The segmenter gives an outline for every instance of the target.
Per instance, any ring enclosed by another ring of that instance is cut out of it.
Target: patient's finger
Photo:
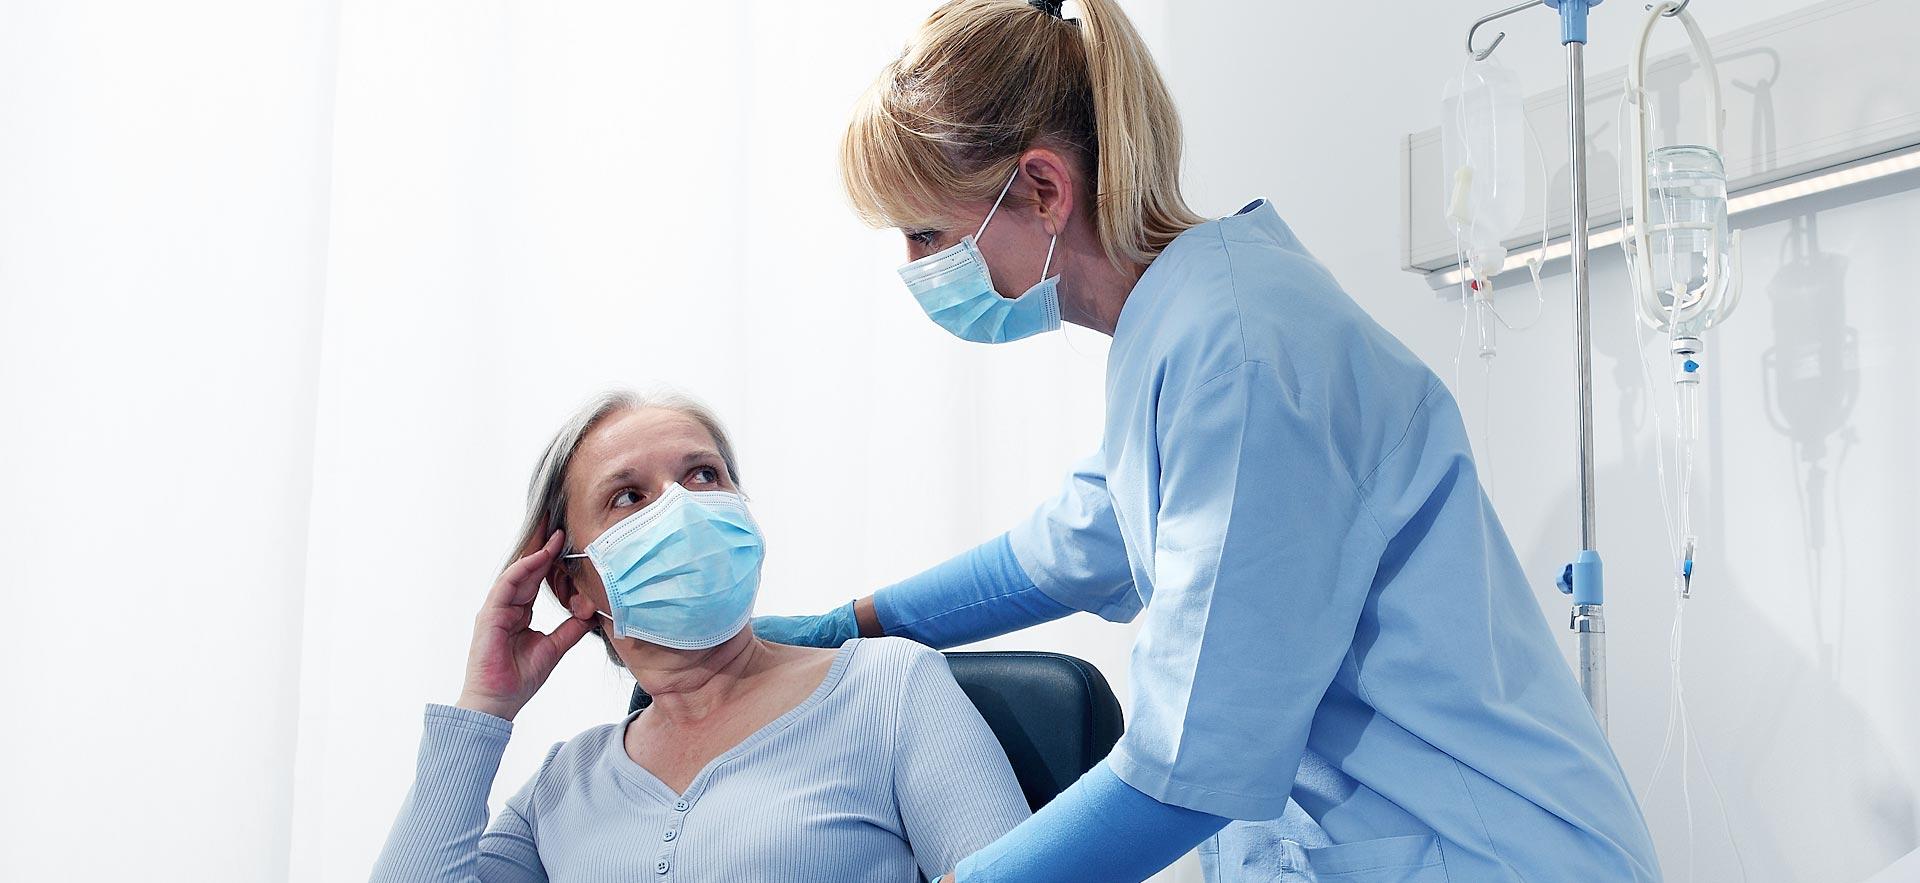
[[[533,652],[535,657],[534,662],[540,672],[550,672],[564,655],[575,646],[592,628],[591,623],[577,618],[569,617],[556,626],[552,632],[544,636]]]
[[[555,646],[559,654],[563,655],[579,642],[584,636],[592,631],[594,625],[591,621],[570,616],[561,622],[548,637]]]
[[[522,606],[531,603],[537,595],[538,587],[548,565],[560,551],[563,533],[556,530],[541,548],[517,560],[503,572],[488,597],[488,603],[493,606]]]

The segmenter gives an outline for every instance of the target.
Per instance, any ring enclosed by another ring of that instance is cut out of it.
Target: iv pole
[[[1570,256],[1574,301],[1578,459],[1581,548],[1574,562],[1565,567],[1558,584],[1562,592],[1572,595],[1571,629],[1576,633],[1579,682],[1604,735],[1608,727],[1603,572],[1597,545],[1591,352],[1591,326],[1586,153],[1584,50],[1589,10],[1603,0],[1530,0],[1478,19],[1469,30],[1466,49],[1478,60],[1485,60],[1504,37],[1503,32],[1483,52],[1473,49],[1474,32],[1487,23],[1541,4],[1557,9],[1561,23],[1561,41],[1567,51],[1568,128],[1571,189]]]

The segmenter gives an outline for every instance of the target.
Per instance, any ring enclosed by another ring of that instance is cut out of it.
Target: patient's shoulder
[[[576,789],[593,781],[600,775],[610,744],[616,745],[624,728],[624,719],[592,727],[565,741],[555,743],[548,749],[544,760],[524,789],[513,798],[514,809],[532,822],[552,806],[564,802]]]
[[[859,638],[850,649],[851,657],[848,662],[847,680],[858,683],[871,700],[896,702],[910,695],[924,696],[930,687],[951,689],[953,678],[942,653],[919,643],[899,637]]]
[[[871,675],[891,673],[900,677],[917,668],[938,664],[940,670],[945,671],[944,657],[940,652],[917,642],[899,636],[855,639],[850,667]]]
[[[561,743],[557,743],[549,750],[548,757],[540,773],[541,777],[564,781],[589,777],[595,766],[603,762],[610,745],[617,744],[624,731],[627,718],[592,727]]]

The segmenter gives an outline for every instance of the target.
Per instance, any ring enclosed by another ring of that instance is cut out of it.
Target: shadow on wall
[[[1859,387],[1857,333],[1845,322],[1845,257],[1820,251],[1815,217],[1791,218],[1777,272],[1764,289],[1772,314],[1771,342],[1761,361],[1770,424],[1791,443],[1792,460],[1785,475],[1742,475],[1739,482],[1775,483],[1774,499],[1797,498],[1807,567],[1801,575],[1805,620],[1817,652],[1810,656],[1749,601],[1731,564],[1753,552],[1738,535],[1714,536],[1703,543],[1694,598],[1685,602],[1684,687],[1697,749],[1683,760],[1678,732],[1657,780],[1648,782],[1658,765],[1670,696],[1668,660],[1662,652],[1615,652],[1610,659],[1613,738],[1656,837],[1664,868],[1672,879],[1726,880],[1773,881],[1860,881],[1917,847],[1914,794],[1868,716],[1838,680],[1838,637],[1846,605],[1845,528],[1834,480],[1856,438],[1850,422]],[[1616,633],[1668,634],[1673,620],[1665,522],[1654,503],[1653,421],[1633,328],[1625,311],[1598,305],[1595,324],[1596,375],[1614,379],[1623,456],[1598,471],[1603,504],[1615,516],[1602,522],[1602,550],[1607,556],[1612,624]],[[1662,431],[1673,432],[1665,347],[1650,342],[1651,396],[1663,406]],[[1572,536],[1564,546],[1536,545],[1527,561],[1562,560],[1571,550]],[[1700,452],[1715,464],[1701,476],[1702,491],[1723,474],[1717,450]],[[1555,628],[1565,628],[1565,600],[1545,607]],[[1549,511],[1574,511],[1577,503],[1569,486]],[[1707,439],[1717,448],[1724,433],[1714,424]],[[1724,821],[1706,772],[1725,801]],[[1718,532],[1717,504],[1705,516]]]
[[[1817,640],[1819,671],[1832,678],[1838,665],[1836,638],[1845,631],[1846,591],[1845,508],[1837,498],[1839,475],[1857,438],[1849,420],[1859,393],[1859,333],[1847,324],[1844,285],[1845,257],[1820,251],[1817,215],[1791,220],[1791,230],[1784,241],[1781,268],[1768,289],[1775,344],[1765,352],[1760,368],[1770,426],[1790,441],[1793,454],[1791,468],[1807,555],[1805,564],[1809,623]],[[1830,539],[1840,547],[1830,558]],[[1829,583],[1829,571],[1837,569],[1834,580]]]

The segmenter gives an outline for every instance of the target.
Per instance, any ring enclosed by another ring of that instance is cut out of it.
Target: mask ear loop
[[[561,560],[590,559],[590,556],[584,552],[572,552],[570,553],[564,553],[557,557]],[[597,615],[608,620],[610,623],[614,621],[609,613],[600,610],[596,607],[594,611]],[[576,587],[575,592],[579,591]]]
[[[1009,192],[1013,183],[1018,179],[1019,169],[1017,164],[1013,173],[1009,178],[974,236],[976,244]],[[1050,239],[1048,251],[1043,263],[1043,268],[1039,279],[1040,283],[1045,281],[1051,268],[1051,261],[1057,246],[1058,236],[1056,232]],[[1078,348],[1069,337],[1068,345],[1076,355],[1086,356]],[[1061,337],[1068,337],[1063,326]]]
[[[615,622],[612,616],[607,612],[601,610],[596,606],[594,610],[595,614],[606,619],[610,623]],[[583,553],[576,553],[562,556],[564,558],[585,558],[590,557]],[[580,592],[576,587],[575,592]]]
[[[974,238],[976,243],[1004,200],[1012,185],[1020,173],[1017,163],[1012,176],[1010,176],[989,212],[976,232]]]

